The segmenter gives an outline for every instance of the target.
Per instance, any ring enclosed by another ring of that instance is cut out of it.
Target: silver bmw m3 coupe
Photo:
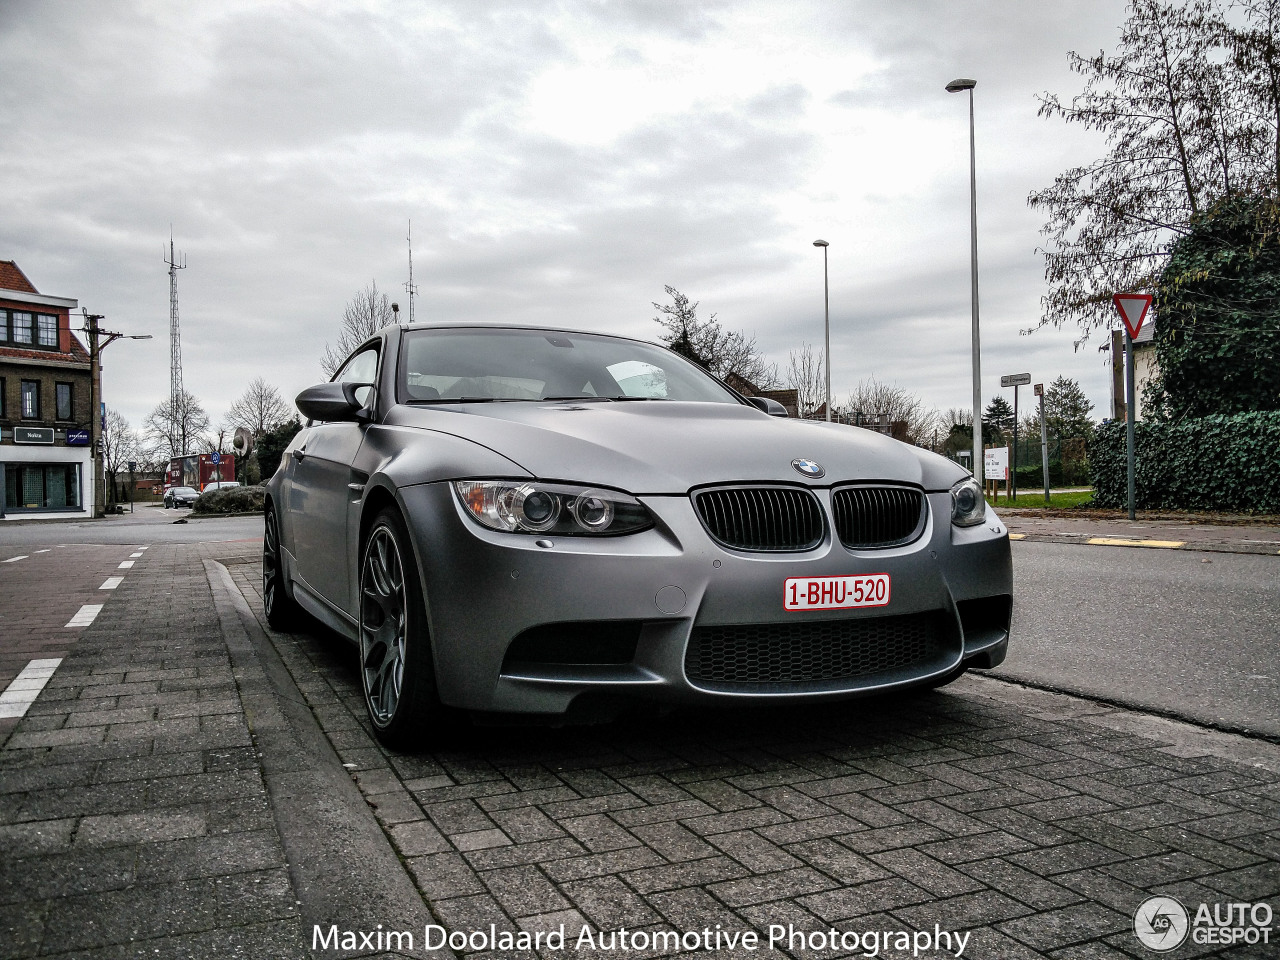
[[[263,570],[265,612],[273,626],[286,627],[300,607],[356,644],[368,716],[382,741],[402,746],[431,736],[446,710],[555,715],[616,709],[635,700],[675,703],[837,698],[949,682],[969,667],[992,668],[1005,658],[1011,611],[1012,571],[1008,533],[967,472],[944,458],[857,427],[787,419],[777,403],[746,399],[680,356],[656,345],[613,336],[529,327],[434,324],[385,328],[354,352],[330,382],[304,390],[296,404],[307,421],[267,485]]]

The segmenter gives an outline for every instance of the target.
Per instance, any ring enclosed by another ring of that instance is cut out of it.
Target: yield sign
[[[1127,293],[1113,294],[1113,301],[1120,314],[1132,340],[1137,338],[1146,314],[1152,302],[1152,296],[1147,294]]]

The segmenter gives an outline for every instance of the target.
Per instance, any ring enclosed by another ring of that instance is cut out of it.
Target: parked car
[[[188,507],[192,506],[200,494],[193,488],[186,486],[174,486],[167,489],[164,494],[163,501],[165,508]]]
[[[267,485],[263,563],[264,607],[271,625],[285,627],[302,608],[356,644],[364,698],[376,734],[387,744],[410,743],[437,731],[452,709],[559,716],[646,699],[672,703],[819,700],[944,684],[971,667],[994,667],[1005,658],[1013,599],[1008,533],[969,473],[947,459],[860,428],[788,419],[779,404],[742,397],[692,363],[662,347],[624,338],[556,329],[441,324],[387,327],[354,351],[331,382],[303,390],[295,402],[307,421]]]
[[[208,492],[234,488],[242,486],[238,481],[211,481],[205,485],[203,492]]]

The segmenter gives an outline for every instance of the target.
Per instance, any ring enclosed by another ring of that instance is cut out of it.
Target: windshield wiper
[[[515,398],[475,397],[460,397],[458,398],[440,398],[432,400],[427,400],[413,401],[426,404],[459,403],[482,403],[505,402],[515,402]]]

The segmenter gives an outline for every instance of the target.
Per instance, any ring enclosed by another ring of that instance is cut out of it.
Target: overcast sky
[[[938,408],[971,406],[967,95],[943,91],[953,77],[975,77],[983,406],[1007,373],[1077,377],[1101,417],[1109,414],[1109,371],[1097,337],[1076,352],[1077,329],[1018,334],[1037,324],[1044,285],[1037,216],[1025,196],[1102,149],[1086,132],[1036,117],[1036,93],[1078,91],[1065,52],[1112,49],[1125,11],[1122,0],[951,3],[928,0],[689,2],[682,0],[287,2],[221,0],[214,4],[5,0],[0,6],[0,107],[7,136],[0,152],[0,259],[15,259],[41,293],[76,299],[112,329],[155,339],[114,343],[104,355],[104,398],[136,426],[169,392],[169,282],[164,257],[171,231],[189,267],[178,274],[185,384],[217,423],[251,378],[262,375],[288,398],[322,377],[318,362],[351,296],[373,280],[407,311],[407,225],[412,219],[416,320],[507,319],[657,338],[652,304],[669,283],[757,342],[784,370],[789,350],[823,339],[822,257],[811,241],[829,240],[833,391],[838,400],[867,375],[904,386]]]

